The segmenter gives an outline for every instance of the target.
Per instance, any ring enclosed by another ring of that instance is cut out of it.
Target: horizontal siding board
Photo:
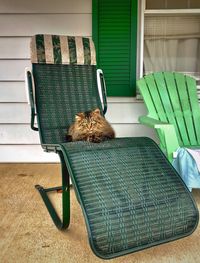
[[[144,103],[140,100],[138,100],[134,97],[111,97],[113,96],[107,98],[108,103],[142,103],[142,104]]]
[[[11,82],[7,81],[9,82],[0,82],[0,94],[1,94],[0,98],[0,102],[27,102],[26,94],[25,89],[25,83],[23,82]],[[144,103],[140,100],[137,100],[133,97],[108,97],[107,99],[108,103]]]
[[[11,143],[13,139],[9,139],[8,145],[0,145],[0,162],[2,163],[9,162],[7,163],[17,162],[21,163],[25,162],[36,163],[43,163],[59,162],[59,159],[57,154],[53,153],[45,153],[42,149],[40,145],[22,145],[23,142],[19,141],[19,135],[14,137],[18,140],[12,146]],[[112,125],[116,132],[117,137],[129,137],[134,136],[138,137],[143,136],[147,136],[153,139],[155,139],[155,135],[152,129],[151,130],[148,128],[144,126],[141,128],[142,125],[138,124],[130,124],[118,125],[114,124],[116,125]],[[26,124],[24,128],[26,131],[28,127]],[[20,130],[19,129],[15,129],[15,132]],[[21,125],[22,127],[25,125]],[[11,136],[13,135],[8,135]]]
[[[108,113],[107,111],[106,118],[112,123],[138,123],[138,117],[142,115],[146,115],[147,112],[145,107],[144,104],[134,103],[123,103],[125,104],[117,103],[109,103],[108,108]]]
[[[92,3],[91,5],[92,0],[59,0],[55,1],[43,0],[36,0],[32,1],[22,0],[8,0],[4,1],[0,1],[0,13],[31,13],[91,13]]]
[[[39,145],[40,143],[39,137],[39,133],[31,130],[30,125],[24,124],[26,125],[14,124],[6,125],[0,124],[0,144],[3,145],[8,144],[21,145],[19,144],[26,145]],[[112,124],[113,129],[114,128],[116,135],[116,137],[140,137],[147,136],[152,138],[155,139],[155,132],[154,130],[140,124]]]
[[[12,14],[4,15],[0,14],[0,36],[31,36],[35,34],[41,33],[50,34],[59,34],[76,35],[91,36],[91,14],[31,14],[27,15],[21,14],[15,15],[17,14]]]
[[[25,68],[27,67],[31,67],[31,64],[29,60],[0,60],[0,81],[24,81],[25,75]]]
[[[0,40],[0,59],[26,59],[30,58],[30,47],[29,49],[30,43],[30,37],[2,37]]]
[[[59,162],[59,158],[57,154],[53,153],[47,153],[43,151],[40,145],[0,145],[0,162],[3,163],[15,163],[13,162],[19,163],[23,163],[27,162],[32,163],[44,163]]]
[[[106,116],[107,120],[112,123],[138,123],[138,118],[140,115],[144,115],[146,114],[146,110],[144,104],[140,103],[122,103],[116,102],[118,103],[109,103],[108,106],[108,110]],[[30,108],[28,104],[26,103],[1,103],[0,106],[0,112],[3,114],[0,114],[0,123],[21,123],[26,124],[30,122]]]
[[[11,82],[7,81],[9,82],[0,82],[0,102],[27,102],[27,99],[25,89],[25,83],[23,82]]]
[[[40,143],[39,138],[39,133],[35,131],[31,130],[30,125],[25,125],[13,124],[9,125],[5,124],[0,124],[0,144],[38,144]]]
[[[30,123],[30,118],[31,113],[29,105],[25,103],[1,103],[0,106],[0,113],[1,111],[0,118],[0,123],[9,123],[7,124],[13,123],[17,124],[18,123]]]
[[[26,92],[25,91],[25,83],[20,81],[21,82],[13,82],[7,81],[5,82],[0,82],[0,94],[1,94],[0,98],[0,102],[27,102]],[[126,103],[142,103],[143,105],[143,101],[141,100],[136,100],[136,98],[132,97],[108,97],[107,99],[108,103],[121,103],[119,104]],[[120,83],[118,82],[120,81],[116,80],[117,83]],[[199,88],[200,90],[200,85]]]
[[[149,137],[156,141],[157,141],[156,136],[155,130],[143,125],[139,124],[112,124],[113,129],[114,128],[116,135],[116,137]]]

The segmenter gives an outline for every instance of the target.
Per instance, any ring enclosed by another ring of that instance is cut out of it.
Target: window
[[[198,80],[200,80],[200,0],[163,0],[161,1],[147,0],[142,2],[143,6],[142,5],[141,25],[143,29],[143,36],[141,36],[141,41],[143,41],[140,59],[140,71],[139,75],[147,74],[151,72],[160,71],[176,71],[188,74],[194,76]]]

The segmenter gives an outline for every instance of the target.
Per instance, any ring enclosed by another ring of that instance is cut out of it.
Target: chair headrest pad
[[[48,64],[65,64],[86,65],[96,65],[96,56],[94,44],[91,38],[85,37],[75,36],[53,35],[43,34],[39,34],[32,37],[30,46],[31,50],[31,63]]]

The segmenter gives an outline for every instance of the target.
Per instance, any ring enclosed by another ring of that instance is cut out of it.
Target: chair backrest
[[[79,112],[91,110],[99,107],[102,113],[102,107],[98,91],[96,75],[96,68],[95,49],[92,41],[90,38],[49,35],[37,35],[32,37],[31,42],[31,59],[33,70],[33,76],[35,88],[35,98],[37,117],[41,141],[42,144],[55,144],[65,142],[65,138],[66,132],[69,126],[74,120],[75,114]]]
[[[196,81],[195,79],[186,75],[180,73],[166,72],[155,72],[157,73],[150,74],[137,81],[138,88],[139,88],[144,99],[146,105],[149,112],[148,116],[164,122],[170,123],[174,125],[178,138],[179,142],[181,146],[191,145],[195,146],[200,144],[200,112],[197,94]]]

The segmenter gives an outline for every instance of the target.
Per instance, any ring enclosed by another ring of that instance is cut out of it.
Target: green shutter
[[[97,54],[97,59],[98,67],[103,70],[106,82],[108,96],[135,96],[136,90],[136,71],[137,27],[137,0],[93,0],[93,39],[95,43]]]

